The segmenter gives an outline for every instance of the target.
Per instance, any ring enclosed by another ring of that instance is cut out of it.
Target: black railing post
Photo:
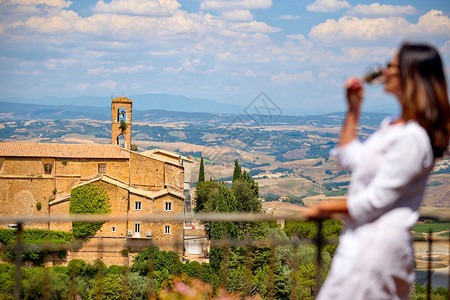
[[[429,231],[427,241],[428,239],[428,261],[427,280],[427,300],[431,300],[431,278],[432,272],[431,274],[432,258],[432,230],[430,227]]]
[[[318,230],[316,239],[317,253],[317,261],[316,282],[316,291],[315,295],[317,296],[319,292],[321,286],[322,278],[322,257],[323,237],[323,219],[319,219],[317,220]]]
[[[15,281],[14,298],[17,300],[21,299],[20,298],[20,293],[21,285],[20,283],[22,258],[23,246],[23,225],[20,221],[17,225],[17,233],[16,240],[15,255],[16,253],[15,262],[15,267],[16,265],[15,274]]]

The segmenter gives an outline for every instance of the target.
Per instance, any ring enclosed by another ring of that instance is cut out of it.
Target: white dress
[[[364,300],[377,299],[408,299],[414,279],[414,255],[410,230],[419,217],[418,210],[422,200],[428,176],[434,165],[433,154],[428,135],[418,123],[411,121],[404,124],[390,125],[390,119],[385,119],[378,130],[363,143],[357,140],[334,150],[337,163],[343,168],[352,170],[352,177],[348,193],[347,202],[350,217],[346,222],[330,271],[317,299],[346,299]]]

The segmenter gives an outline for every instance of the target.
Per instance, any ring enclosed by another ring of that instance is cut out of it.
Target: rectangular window
[[[165,228],[164,233],[166,234],[170,234],[170,225],[165,225]]]
[[[140,201],[136,201],[135,204],[135,210],[142,210],[142,202]]]
[[[140,233],[140,225],[142,224],[138,223],[135,223],[135,233]]]
[[[44,164],[44,173],[47,174],[52,174],[52,164]]]
[[[172,203],[170,202],[165,202],[165,211],[172,211]]]
[[[107,173],[106,172],[106,164],[98,164],[98,173],[103,174]]]
[[[114,225],[112,228],[112,232],[116,232],[116,227]]]

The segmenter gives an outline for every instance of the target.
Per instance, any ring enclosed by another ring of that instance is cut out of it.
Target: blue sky
[[[150,93],[160,93],[207,99],[244,106],[263,90],[286,113],[343,111],[344,107],[342,84],[348,76],[361,75],[372,63],[385,63],[395,52],[403,40],[431,42],[440,50],[446,66],[446,73],[450,75],[450,0],[383,1],[305,0],[105,0],[66,1],[62,0],[0,0],[0,97],[21,97],[33,99],[45,96],[69,97],[84,96],[100,96],[105,97],[125,95],[129,97]],[[397,106],[392,97],[384,94],[381,87],[367,87],[365,111],[397,111]]]

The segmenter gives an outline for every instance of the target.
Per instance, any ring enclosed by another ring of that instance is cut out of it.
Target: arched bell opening
[[[122,147],[122,148],[126,148],[126,140],[124,135],[123,134],[119,134],[116,140],[116,144],[119,145],[123,146]]]
[[[126,123],[126,109],[122,107],[121,106],[118,110],[117,115],[117,122],[125,121]]]

